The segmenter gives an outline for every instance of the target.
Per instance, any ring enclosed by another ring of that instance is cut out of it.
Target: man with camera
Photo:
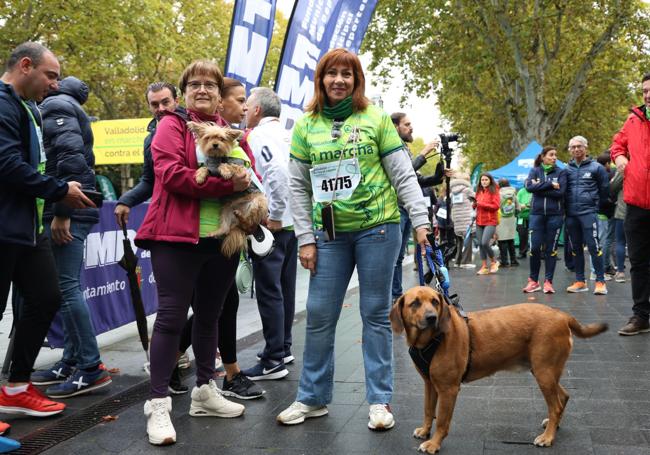
[[[432,191],[431,187],[442,183],[445,176],[451,177],[453,171],[444,168],[444,163],[441,157],[437,165],[434,174],[428,176],[424,176],[417,172],[422,167],[426,164],[428,158],[435,153],[440,143],[439,139],[434,139],[423,148],[412,160],[413,167],[416,172],[418,182],[423,191],[423,195],[427,202],[428,207],[432,207],[432,195],[435,203],[435,196]],[[392,285],[392,298],[394,300],[402,295],[402,264],[411,229],[411,223],[407,213],[403,206],[399,206],[401,216],[400,227],[402,235],[402,240],[394,270]],[[391,113],[391,119],[406,149],[410,151],[408,144],[413,143],[413,128],[410,119],[405,113],[399,112]]]

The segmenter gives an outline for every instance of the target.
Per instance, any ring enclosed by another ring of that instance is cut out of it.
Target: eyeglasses
[[[344,120],[334,120],[333,123],[331,132],[331,136],[333,141],[336,140],[341,137],[341,129],[344,123]]]
[[[580,144],[581,145],[572,145],[568,147],[569,150],[582,149],[586,148],[585,146]]]
[[[201,89],[201,87],[205,88],[206,91],[211,92],[218,90],[219,86],[216,82],[212,82],[210,81],[206,82],[192,81],[187,84],[187,88],[188,87],[190,91],[197,91]]]

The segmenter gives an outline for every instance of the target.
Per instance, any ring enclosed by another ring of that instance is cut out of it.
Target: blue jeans
[[[624,219],[615,219],[615,230],[616,246],[615,250],[616,254],[616,272],[623,272],[625,269],[626,247],[626,239],[624,227]]]
[[[402,265],[409,238],[412,225],[407,211],[402,207],[399,208],[400,214],[400,222],[401,244],[395,264],[392,280],[392,296],[393,300],[401,296],[403,292],[402,285],[402,275],[403,269]]]
[[[559,215],[530,215],[529,223],[530,243],[531,254],[530,263],[530,278],[535,281],[538,281],[541,264],[542,246],[544,250],[545,266],[545,279],[552,283],[556,264],[558,240],[563,223],[563,216]]]
[[[604,268],[603,253],[599,241],[597,215],[593,213],[579,216],[567,216],[566,223],[572,254],[574,258],[576,277],[576,281],[585,281],[585,275],[584,271],[585,267],[583,245],[586,244],[590,254],[595,270],[597,282],[604,282]]]
[[[68,364],[81,369],[88,369],[98,366],[101,361],[94,328],[91,319],[89,310],[82,293],[80,283],[80,275],[84,250],[84,242],[94,224],[78,222],[72,220],[70,224],[70,232],[73,237],[71,242],[61,245],[51,244],[57,268],[60,288],[62,295],[62,303],[60,309],[63,322],[64,334],[64,348],[62,360]],[[49,223],[45,223],[45,232],[51,239],[51,229]]]
[[[317,258],[315,275],[311,277],[307,302],[307,322],[302,371],[296,400],[308,405],[325,405],[331,402],[334,376],[334,363],[335,331],[350,278],[356,265],[359,279],[360,311],[363,324],[362,335],[362,348],[365,372],[366,398],[369,404],[390,403],[393,389],[392,358],[392,334],[389,320],[391,287],[390,280],[400,244],[399,224],[385,224],[361,231],[336,233],[336,241],[325,242],[322,232],[316,231]]]

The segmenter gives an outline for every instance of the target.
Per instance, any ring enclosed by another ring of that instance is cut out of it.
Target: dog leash
[[[448,296],[450,285],[449,273],[444,265],[435,266],[437,264],[442,264],[442,257],[440,251],[436,250],[437,253],[434,261],[434,251],[432,245],[425,245],[425,254],[424,256],[431,273],[437,275],[438,286],[444,295]],[[422,248],[419,243],[416,248],[416,255],[419,283],[422,287],[431,282],[431,279],[425,279],[424,266],[422,257]]]

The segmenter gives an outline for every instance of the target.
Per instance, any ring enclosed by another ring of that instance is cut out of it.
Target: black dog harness
[[[430,341],[431,342],[421,349],[411,346],[408,351],[411,358],[417,368],[425,377],[429,377],[429,367],[434,356],[437,350],[444,338],[444,333],[440,333]],[[469,332],[469,318],[463,313],[462,315],[468,325],[469,349],[468,360],[465,371],[460,382],[465,382],[471,366],[471,355],[472,349],[471,336],[471,332]]]

